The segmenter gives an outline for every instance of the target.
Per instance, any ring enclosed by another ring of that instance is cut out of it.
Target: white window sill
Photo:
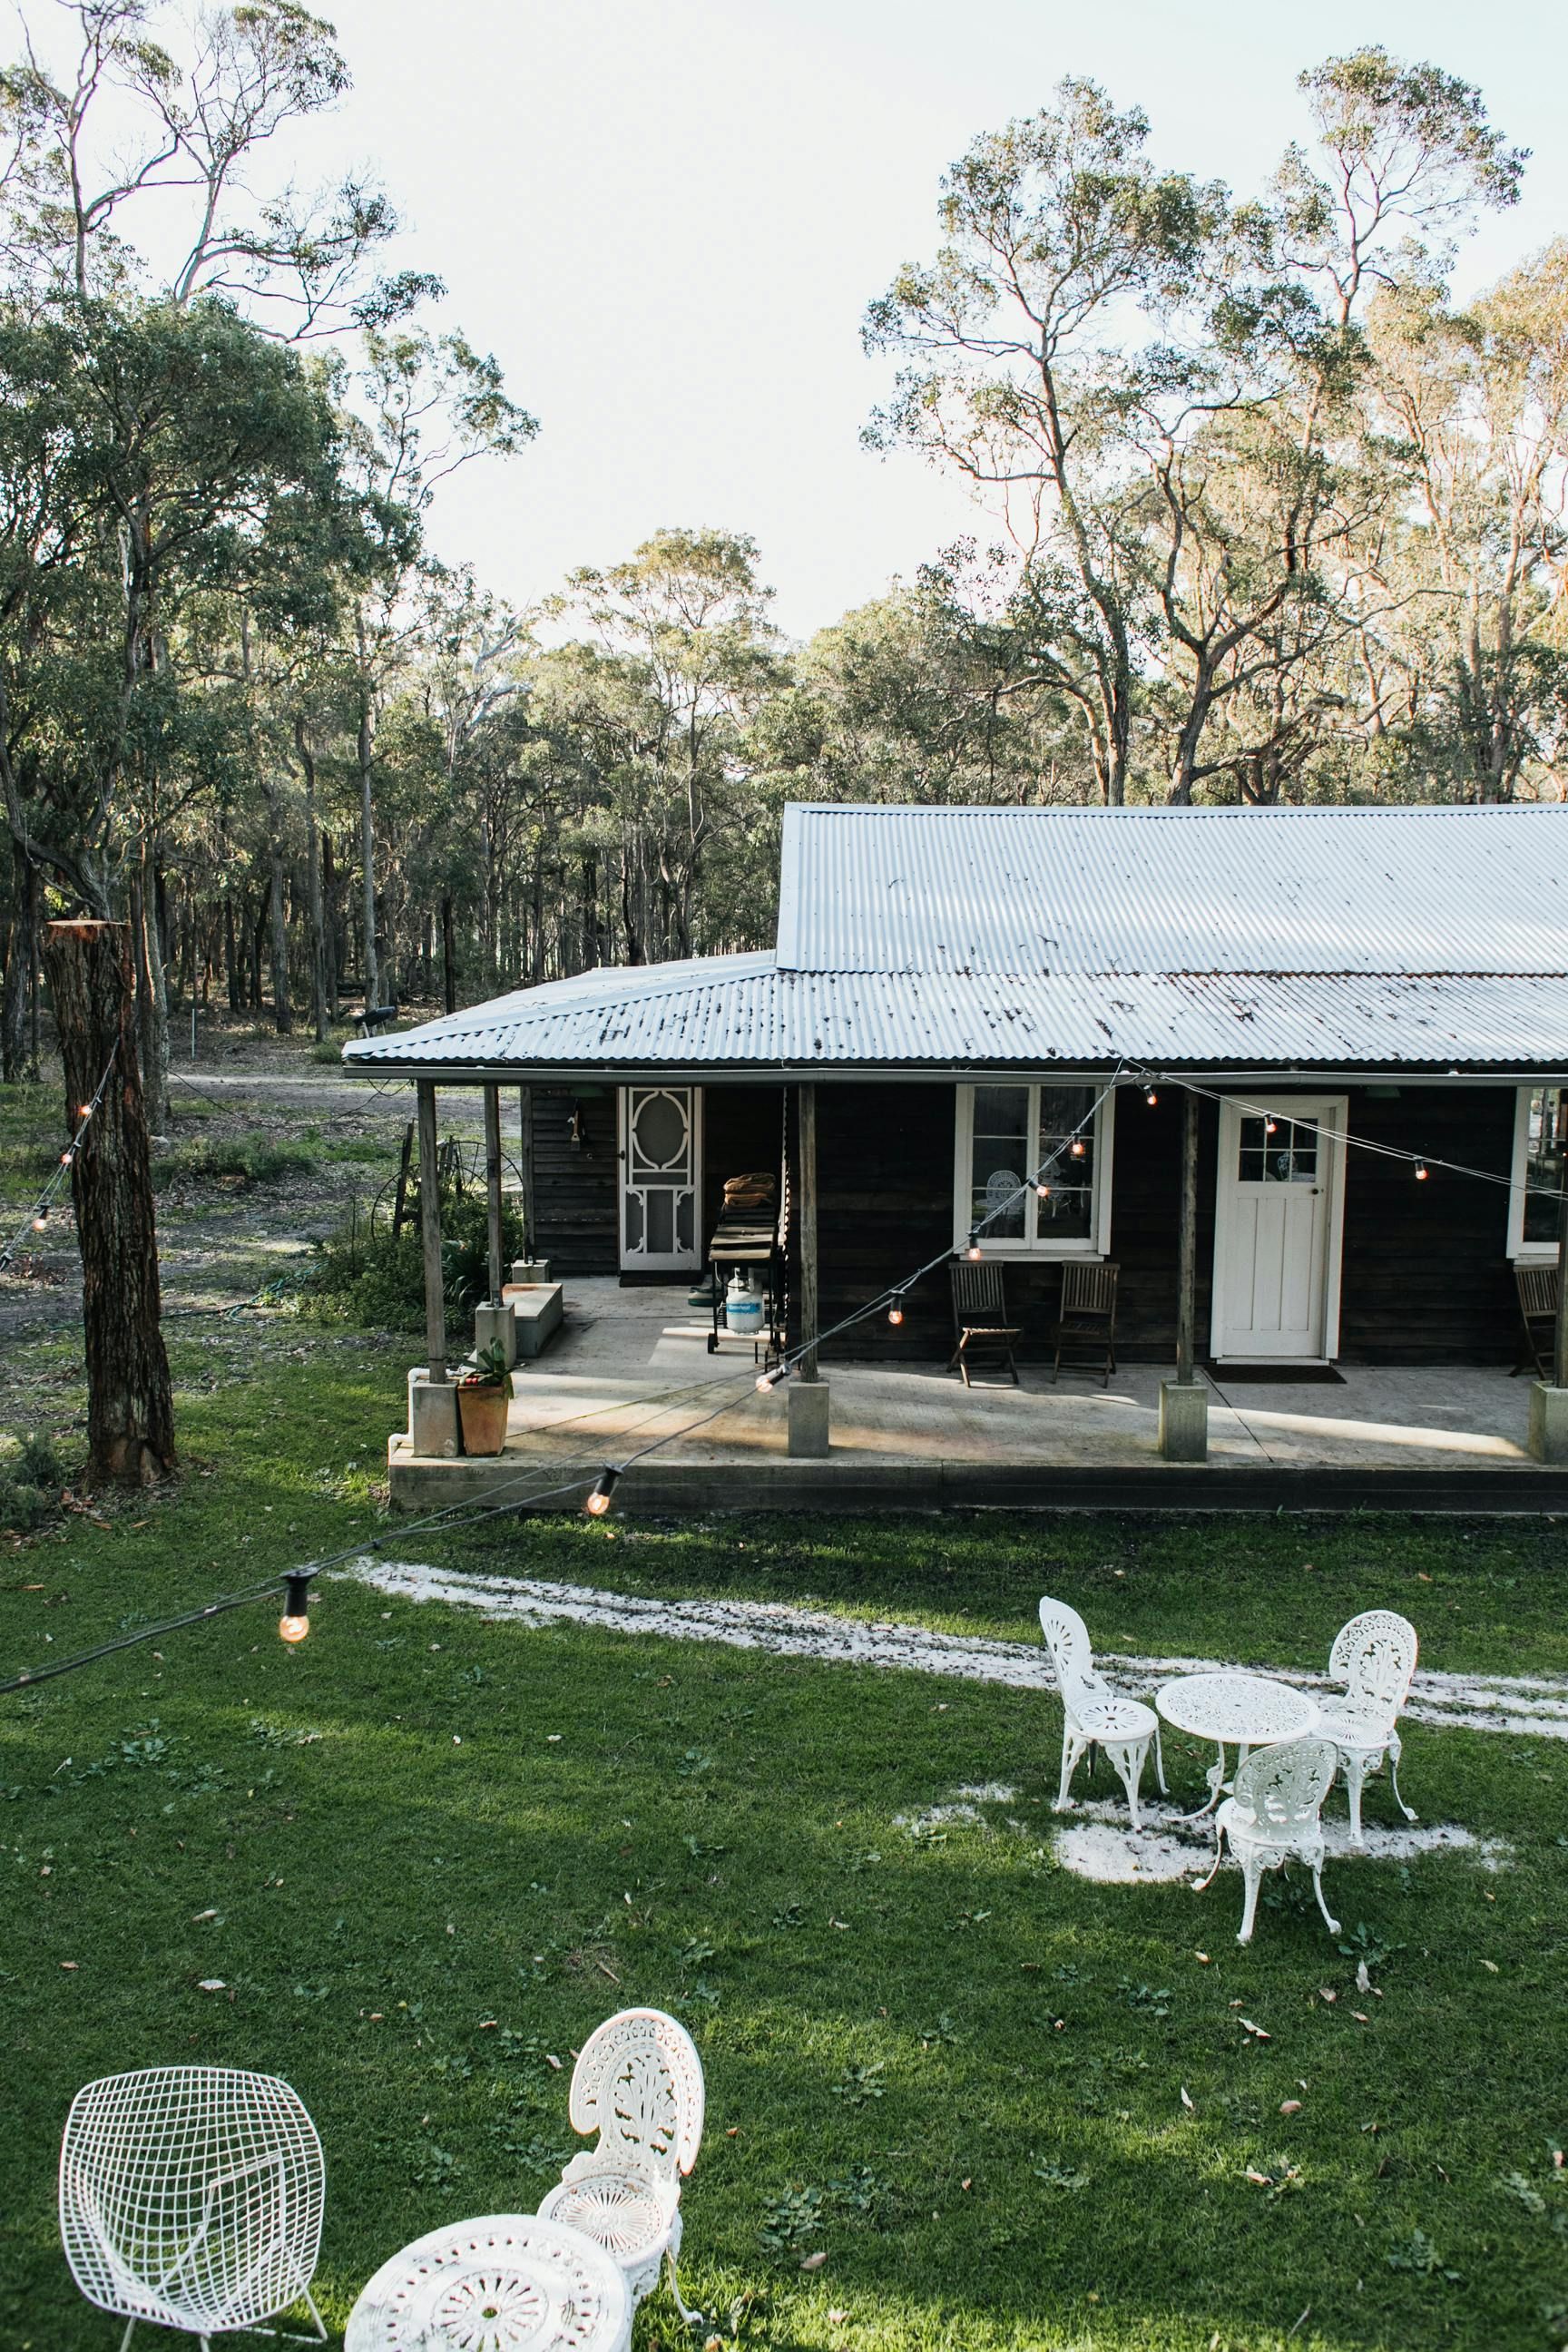
[[[981,1244],[984,1260],[1009,1263],[1104,1262],[1108,1253],[1090,1244],[1046,1246],[1016,1243],[988,1243],[982,1236]],[[954,1244],[954,1256],[965,1257],[969,1245],[966,1238]]]

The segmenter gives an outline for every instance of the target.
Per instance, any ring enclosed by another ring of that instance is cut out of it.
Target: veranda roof
[[[1115,1067],[1568,1071],[1568,809],[1558,807],[1163,811],[879,808],[828,804],[786,811],[776,950],[589,973],[519,992],[396,1035],[350,1045],[351,1066],[452,1076],[727,1075]]]

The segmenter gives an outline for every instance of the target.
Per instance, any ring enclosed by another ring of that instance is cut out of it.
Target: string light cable
[[[0,1271],[10,1268],[26,1234],[44,1230],[60,1190],[69,1176],[90,1121],[100,1108],[118,1053],[118,1039],[89,1102],[79,1107],[77,1126],[65,1150],[60,1154],[45,1186],[12,1237],[0,1247]]]
[[[645,1423],[682,1395],[711,1394],[720,1387],[730,1391],[700,1415],[651,1440],[615,1465],[599,1459],[574,1475],[519,1495],[538,1472],[515,1472],[464,1503],[451,1505],[326,1556],[275,1572],[258,1583],[0,1683],[0,1696],[23,1691],[95,1662],[285,1591],[285,1605],[279,1630],[287,1642],[299,1643],[308,1631],[307,1596],[310,1580],[390,1541],[440,1528],[447,1532],[585,1490],[594,1517],[606,1513],[616,1486],[627,1468],[708,1424],[745,1400],[746,1391],[770,1389],[787,1377],[816,1347],[876,1315],[954,1255],[948,1247],[853,1311],[782,1355],[776,1367],[758,1378],[733,1375],[668,1391],[658,1398],[635,1400]],[[1038,1169],[980,1222],[980,1231],[1007,1212],[1072,1152],[1117,1085],[1120,1070],[1101,1091],[1076,1128],[1064,1136]],[[564,1422],[549,1425],[554,1430],[573,1425]]]
[[[1491,1184],[1510,1192],[1516,1189],[1512,1176],[1453,1161],[1425,1152],[1416,1152],[1347,1131],[1322,1129],[1327,1140],[1408,1165],[1415,1181],[1426,1181],[1434,1171],[1450,1173]],[[1242,1115],[1262,1118],[1270,1133],[1281,1119],[1289,1125],[1301,1123],[1287,1104],[1262,1105],[1203,1085],[1184,1075],[1136,1073],[1137,1082],[1152,1090],[1158,1083],[1176,1086],[1199,1097],[1219,1104],[1231,1103]],[[1530,1199],[1552,1201],[1561,1203],[1568,1195],[1564,1188],[1526,1184],[1519,1187]]]

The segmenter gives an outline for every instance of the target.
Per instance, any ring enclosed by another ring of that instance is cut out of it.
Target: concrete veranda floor
[[[568,1283],[566,1325],[541,1360],[520,1372],[509,1423],[506,1464],[557,1464],[594,1457],[622,1460],[660,1437],[659,1465],[781,1473],[787,1464],[787,1391],[758,1395],[751,1343],[728,1340],[718,1357],[707,1353],[705,1319],[677,1288],[623,1289],[613,1278]],[[968,1388],[935,1362],[896,1370],[862,1362],[829,1365],[832,1456],[816,1472],[929,1473],[933,1466],[1110,1472],[1163,1469],[1156,1446],[1161,1365],[1128,1365],[1103,1389],[1096,1378],[1065,1374],[1058,1387],[1042,1367],[1024,1365],[1018,1389],[1005,1382]],[[1350,1368],[1340,1383],[1236,1383],[1211,1377],[1210,1468],[1337,1473],[1515,1473],[1527,1482],[1541,1474],[1525,1449],[1530,1382],[1500,1370],[1477,1367]],[[426,1474],[458,1474],[453,1493],[496,1465],[416,1463],[404,1436],[392,1440],[395,1499],[426,1506],[443,1498]]]

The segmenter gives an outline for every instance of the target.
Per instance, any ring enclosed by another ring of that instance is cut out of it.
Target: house
[[[1133,810],[809,805],[784,813],[776,945],[772,950],[580,974],[345,1049],[348,1066],[425,1084],[523,1088],[534,1250],[562,1274],[686,1281],[705,1264],[726,1178],[767,1170],[785,1181],[792,1331],[827,1334],[928,1265],[896,1325],[875,1310],[822,1350],[928,1360],[951,1344],[948,1255],[975,1245],[1005,1265],[1009,1314],[1039,1349],[1057,1312],[1063,1266],[1107,1258],[1120,1266],[1119,1352],[1167,1362],[1177,1349],[1183,1203],[1191,1234],[1187,1346],[1220,1363],[1508,1364],[1518,1347],[1514,1266],[1556,1258],[1568,1054],[1568,809],[1554,806]]]

